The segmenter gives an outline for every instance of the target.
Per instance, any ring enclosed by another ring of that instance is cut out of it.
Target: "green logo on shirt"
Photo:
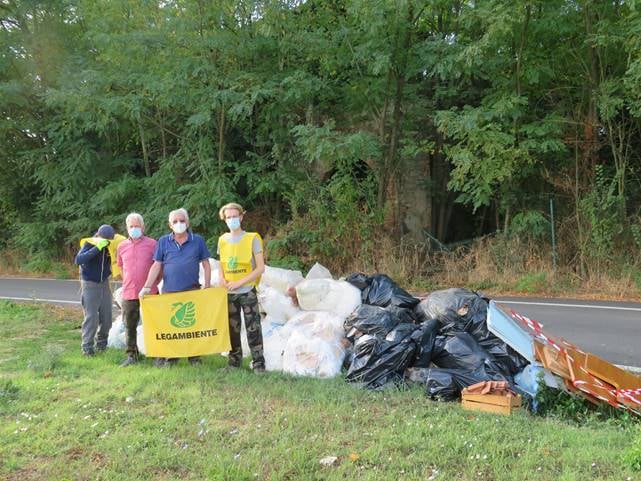
[[[228,268],[231,270],[235,270],[238,266],[238,257],[236,256],[230,256],[228,259]]]
[[[190,327],[194,325],[196,321],[195,312],[195,306],[193,302],[190,301],[186,302],[180,302],[172,304],[173,314],[170,320],[171,325],[178,328],[186,328]]]

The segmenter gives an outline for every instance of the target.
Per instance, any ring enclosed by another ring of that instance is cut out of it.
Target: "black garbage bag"
[[[362,273],[353,273],[345,279],[345,280],[353,285],[362,291],[369,286],[370,280],[369,276]]]
[[[485,367],[486,371],[491,375],[496,375],[500,377],[510,375],[509,371],[504,371],[470,334],[462,332],[453,335],[445,336],[437,336],[435,340],[432,356],[432,361],[437,367],[465,371],[473,371],[481,367]]]
[[[418,323],[416,314],[413,309],[400,307],[391,304],[383,308],[389,312],[392,317],[398,320],[399,323]]]
[[[430,319],[437,319],[441,325],[440,330],[443,335],[453,332],[467,332],[478,340],[486,338],[489,333],[486,324],[488,300],[469,290],[460,288],[450,289],[432,292],[427,298],[420,302],[418,309],[422,310],[425,316]]]
[[[413,308],[413,312],[414,318],[415,318],[417,323],[421,324],[428,321],[432,320],[432,318],[427,315],[427,314],[422,307],[421,303],[419,303]]]
[[[382,337],[386,336],[391,330],[399,324],[399,320],[393,317],[390,312],[381,307],[362,304],[344,321],[344,327],[347,333],[346,338],[352,340],[358,332],[365,334],[378,335]]]
[[[500,367],[502,371],[508,373],[513,376],[522,371],[530,362],[522,356],[510,346],[498,338],[490,333],[491,337],[479,343],[493,359],[496,364]]]
[[[415,358],[411,365],[413,367],[429,367],[432,358],[435,341],[438,331],[439,324],[437,320],[433,319],[421,324],[417,330],[412,334],[417,346]]]
[[[466,332],[472,336],[484,350],[488,352],[503,372],[513,375],[520,371],[527,365],[528,361],[488,330],[486,320],[487,316],[488,300],[467,289],[453,288],[432,293],[416,307],[415,311],[421,312],[425,317],[438,319],[440,325],[440,334],[447,335],[459,332]]]
[[[428,373],[425,385],[427,397],[433,400],[444,401],[454,401],[460,398],[462,389],[466,387],[483,381],[496,380],[507,380],[502,378],[496,378],[488,374],[483,367],[473,371],[465,371],[453,369],[444,369],[434,368]]]
[[[419,303],[419,299],[412,296],[400,287],[390,278],[383,274],[379,274],[372,276],[366,276],[361,273],[354,273],[345,279],[362,291],[361,297],[364,304],[386,307],[391,305],[403,308],[413,309]]]
[[[365,335],[356,339],[354,347],[354,358],[346,376],[346,381],[362,383],[366,388],[374,390],[383,389],[388,383],[402,381],[404,371],[414,358],[417,347],[412,335],[418,326],[408,323],[398,324],[386,337],[369,335],[366,339],[362,340]]]
[[[372,354],[377,344],[381,341],[380,337],[369,334],[364,334],[355,339],[350,358],[351,358],[350,363],[346,368],[350,370],[358,371],[364,368]]]
[[[406,308],[414,308],[420,301],[398,286],[392,279],[385,275],[380,274],[371,277],[369,286],[363,291],[362,296],[363,302],[367,304],[376,305],[383,307],[390,305]]]
[[[494,380],[511,380],[499,376],[495,376],[488,374],[484,366],[472,371],[466,371],[455,369],[429,368],[411,368],[406,371],[406,376],[408,380],[419,383],[424,384],[428,398],[440,401],[454,401],[460,398],[462,389],[479,382]]]

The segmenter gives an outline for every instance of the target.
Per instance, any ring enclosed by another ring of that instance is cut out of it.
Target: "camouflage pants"
[[[244,316],[245,324],[247,335],[247,339],[252,357],[252,368],[265,367],[263,351],[263,345],[261,321],[258,305],[256,290],[253,288],[251,292],[240,294],[228,294],[229,324],[231,348],[228,359],[230,365],[235,366],[240,366],[242,359],[241,332],[242,323],[241,318],[241,309]]]

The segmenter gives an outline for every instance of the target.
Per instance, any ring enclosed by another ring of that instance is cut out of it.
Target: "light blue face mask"
[[[133,239],[137,239],[141,237],[142,235],[142,229],[139,227],[133,227],[129,229],[128,228],[128,233],[131,238]]]
[[[226,219],[226,223],[230,230],[234,231],[239,229],[241,225],[240,218],[238,217],[231,217],[233,218]]]

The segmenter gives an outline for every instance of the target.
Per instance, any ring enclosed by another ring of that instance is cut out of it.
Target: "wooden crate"
[[[462,406],[464,409],[509,415],[510,414],[521,407],[522,399],[520,395],[513,396],[509,395],[481,394],[470,394],[462,393]]]

